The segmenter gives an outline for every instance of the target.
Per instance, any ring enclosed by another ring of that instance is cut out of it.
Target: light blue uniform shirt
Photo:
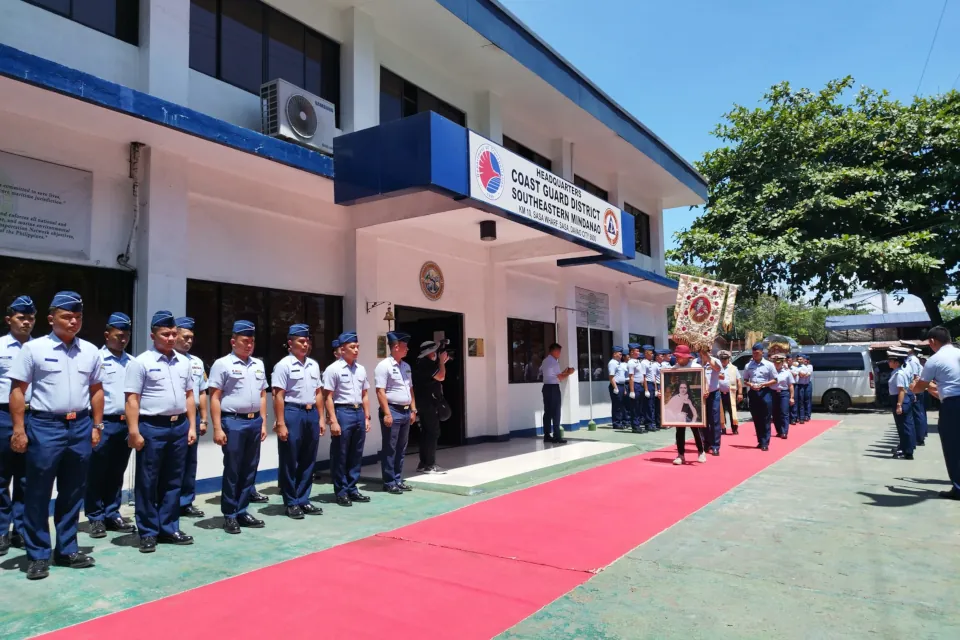
[[[261,392],[268,387],[265,366],[261,360],[251,357],[245,362],[232,353],[215,361],[211,369],[207,384],[207,389],[220,389],[222,393],[220,398],[221,410],[225,412],[245,414],[259,412],[261,405]]]
[[[102,383],[101,363],[99,351],[93,344],[76,337],[68,348],[54,333],[50,335],[35,339],[22,346],[7,375],[10,379],[32,384],[31,410],[63,414],[90,409],[90,387]]]
[[[334,405],[339,404],[362,405],[362,392],[369,389],[369,381],[364,367],[355,361],[351,367],[346,361],[341,358],[327,368],[324,373],[323,388],[331,393]]]
[[[705,372],[707,380],[707,391],[712,392],[720,390],[720,375],[723,369],[722,365],[718,359],[711,356],[708,364],[704,365]],[[721,368],[715,371],[709,364],[715,364]]]
[[[411,404],[412,372],[410,365],[404,361],[396,362],[392,356],[381,361],[375,369],[375,388],[384,389],[388,404],[407,405]]]
[[[0,403],[5,404],[9,403],[9,398],[11,387],[11,382],[7,375],[15,359],[19,355],[22,345],[22,343],[9,333],[0,339]],[[28,386],[25,399],[29,405],[32,386]]]
[[[178,353],[179,366],[184,368],[186,374],[190,379],[195,400],[198,404],[200,392],[206,388],[204,376],[204,366],[202,361],[199,357],[185,353]]]
[[[736,388],[735,381],[741,376],[736,366],[730,363],[724,368],[722,367],[720,372],[719,389],[722,393],[729,393],[731,389],[731,384]]]
[[[185,367],[181,363],[185,358],[174,350],[169,358],[152,347],[129,361],[126,367],[124,392],[138,394],[140,398],[139,416],[170,416],[186,413],[186,391],[192,391],[192,384]]]
[[[105,345],[100,350],[104,396],[104,416],[117,416],[125,414],[125,392],[126,368],[132,359],[128,353],[122,352],[119,358],[115,356]]]
[[[627,364],[623,361],[618,361],[615,359],[611,359],[608,364],[608,376],[613,376],[615,384],[624,384],[627,380]]]
[[[897,398],[900,388],[904,388],[909,396],[909,388],[912,381],[912,372],[908,366],[902,365],[891,373],[888,383],[888,392],[892,397]]]
[[[929,358],[923,368],[920,379],[926,382],[936,381],[940,399],[943,400],[952,397],[960,396],[960,350],[949,344],[943,346],[939,351]]]
[[[540,369],[543,384],[559,384],[559,374],[563,372],[557,359],[551,355],[547,355],[542,362]]]
[[[743,377],[745,382],[749,384],[763,384],[773,380],[777,379],[777,372],[775,367],[770,361],[763,359],[758,363],[752,359],[748,363],[745,368]]]
[[[276,364],[272,373],[271,387],[284,390],[284,402],[304,406],[317,404],[317,390],[322,388],[321,373],[317,361],[308,357],[302,362],[291,354],[283,358]]]
[[[790,384],[795,384],[795,380],[792,372],[788,369],[782,369],[777,374],[777,383],[773,388],[782,392],[785,391],[789,391]]]
[[[656,383],[659,375],[659,364],[654,360],[644,360],[643,370],[644,374],[644,378],[646,382]]]
[[[810,375],[812,374],[812,367],[809,365],[800,365],[798,368],[797,384],[802,386],[809,385],[811,381]]]
[[[911,355],[906,361],[907,369],[911,376],[915,376],[919,377],[923,370],[923,366],[916,355]]]

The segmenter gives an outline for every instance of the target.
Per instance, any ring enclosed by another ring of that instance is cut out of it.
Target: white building
[[[257,322],[259,355],[270,369],[283,352],[288,324],[307,321],[315,330],[315,357],[327,364],[330,342],[344,327],[359,331],[362,363],[372,372],[389,307],[416,342],[439,335],[452,339],[456,355],[445,389],[455,417],[443,425],[441,444],[455,445],[532,434],[540,427],[541,399],[536,370],[546,345],[556,338],[582,379],[565,383],[562,421],[568,430],[611,415],[605,374],[590,384],[585,372],[604,367],[612,345],[636,340],[667,344],[666,306],[674,300],[676,283],[665,276],[662,209],[703,203],[707,189],[697,171],[493,0],[0,0],[0,304],[26,292],[42,306],[57,289],[78,289],[88,303],[83,336],[99,344],[106,315],[118,309],[135,317],[134,353],[146,347],[150,314],[163,308],[198,319],[196,352],[209,365],[228,350],[229,326],[239,317]],[[335,104],[337,121],[334,157],[260,133],[260,85],[280,77]],[[223,458],[208,434],[200,451],[201,489],[215,489]],[[276,449],[270,437],[261,457],[261,481],[275,477]],[[364,454],[374,457],[380,448],[379,431],[370,431]],[[424,284],[424,272],[443,276],[440,296]],[[495,221],[495,239],[481,239],[482,221]],[[467,355],[476,338],[482,341],[482,355]],[[588,365],[586,318],[593,324]]]

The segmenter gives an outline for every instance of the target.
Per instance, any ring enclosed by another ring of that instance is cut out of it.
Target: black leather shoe
[[[204,517],[205,513],[192,504],[180,508],[180,515],[183,517]]]
[[[26,575],[28,580],[37,580],[45,578],[49,576],[49,564],[47,560],[34,560],[29,563]]]
[[[136,531],[136,526],[132,523],[126,521],[121,517],[117,517],[113,518],[104,519],[104,523],[106,530],[111,531],[128,533]]]
[[[251,496],[250,502],[260,504],[269,502],[269,497],[254,490]]]
[[[19,533],[15,531],[10,536],[10,546],[16,548],[21,549],[25,549],[25,542],[23,536]]]
[[[762,452],[763,451],[768,451],[769,449],[770,448],[766,445],[765,445],[761,447]]]
[[[370,497],[357,492],[357,493],[349,495],[349,499],[353,502],[357,502],[364,503],[370,502]]]
[[[308,503],[306,504],[298,506],[302,512],[307,515],[323,515],[323,509],[318,507],[312,504]]]
[[[397,485],[402,491],[407,492],[413,491],[413,488],[403,482],[401,482]]]
[[[8,553],[10,546],[10,538],[9,534],[0,535],[0,556],[4,556]]]
[[[918,443],[917,441],[917,446],[925,446],[925,442],[923,441],[919,441]]]
[[[346,496],[337,496],[336,501],[339,506],[346,507],[352,507],[352,502],[350,498]]]
[[[182,546],[193,544],[194,540],[192,536],[185,534],[181,531],[176,531],[175,533],[168,535],[161,534],[158,538],[158,543],[171,544]]]
[[[733,436],[734,435],[738,435],[738,429],[734,428],[732,431]]]
[[[247,513],[244,513],[237,516],[236,520],[241,527],[254,528],[263,528],[265,525],[264,521],[259,520]]]
[[[227,533],[232,534],[238,534],[242,532],[236,518],[225,518],[224,525],[224,529]]]
[[[719,456],[720,454],[719,448],[714,448],[711,450],[711,454],[715,456]]]
[[[89,534],[91,538],[103,538],[107,535],[105,526],[104,521],[90,521],[90,527]]]
[[[758,443],[755,448],[762,449],[763,447],[762,443]]]
[[[568,441],[566,439],[560,438],[562,439],[557,439],[553,441],[556,444],[566,444]],[[639,432],[642,433],[642,432],[643,431]]]
[[[140,553],[152,553],[156,551],[157,541],[155,537],[150,536],[140,537],[139,548]]]
[[[300,520],[304,519],[304,514],[300,507],[296,505],[286,506],[285,515],[291,519]]]
[[[943,491],[939,492],[939,496],[942,498],[956,500],[960,500],[960,491],[956,491],[955,489],[952,489],[948,491]]]
[[[390,494],[399,495],[403,494],[403,490],[398,486],[394,485],[384,487],[384,491]]]
[[[55,557],[54,562],[58,566],[68,567],[74,569],[81,569],[91,567],[95,565],[95,559],[81,552],[77,552],[66,556],[59,556]]]

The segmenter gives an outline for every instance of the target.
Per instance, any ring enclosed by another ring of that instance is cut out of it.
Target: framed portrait
[[[705,427],[706,421],[704,410],[703,393],[705,386],[705,377],[703,368],[672,368],[661,371],[661,380],[662,384],[660,401],[661,406],[662,427]]]

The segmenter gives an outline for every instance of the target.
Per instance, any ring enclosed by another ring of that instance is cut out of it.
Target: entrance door
[[[444,396],[451,408],[452,416],[449,420],[440,424],[439,447],[459,446],[465,443],[465,411],[464,360],[466,356],[462,314],[409,307],[397,306],[395,310],[397,332],[407,333],[411,336],[409,352],[406,361],[415,369],[422,342],[444,338],[449,339],[452,356],[446,367],[446,375],[443,385]],[[411,429],[409,451],[418,449],[420,435],[419,424],[414,424]]]

